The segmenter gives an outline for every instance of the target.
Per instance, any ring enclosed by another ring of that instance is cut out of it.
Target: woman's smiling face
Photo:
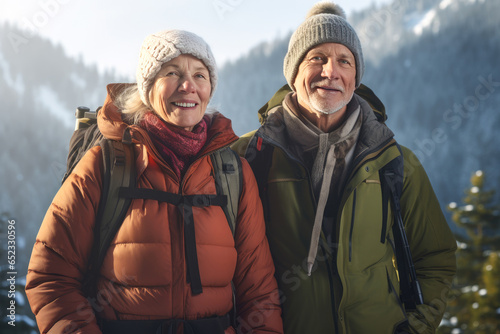
[[[149,94],[150,102],[153,109],[158,116],[168,123],[185,129],[191,131],[195,125],[200,122],[206,110],[210,99],[211,89],[210,74],[207,68],[202,61],[191,55],[183,54],[163,64],[161,69],[156,76]]]

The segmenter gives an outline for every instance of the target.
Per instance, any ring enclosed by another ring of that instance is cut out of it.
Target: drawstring
[[[325,172],[323,178],[318,204],[311,237],[311,241],[309,251],[307,262],[308,266],[308,276],[311,276],[312,269],[314,264],[317,253],[322,225],[323,217],[329,194],[330,186],[332,178],[336,163],[335,150],[331,147],[327,155],[327,164],[325,167]]]
[[[343,173],[346,167],[348,153],[353,150],[358,137],[361,126],[362,120],[360,116],[360,108],[357,108],[349,117],[343,126],[334,133],[336,140],[330,147],[326,155],[326,158],[322,158],[326,149],[325,145],[333,140],[332,133],[319,135],[319,145],[317,155],[313,167],[312,181],[315,188],[321,179],[315,180],[316,176],[322,175],[320,172],[324,163],[324,173],[318,198],[318,203],[313,228],[307,261],[308,269],[308,276],[311,276],[312,270],[318,250],[319,241],[322,229],[324,214],[332,185],[332,180],[334,180],[336,185],[340,184]]]

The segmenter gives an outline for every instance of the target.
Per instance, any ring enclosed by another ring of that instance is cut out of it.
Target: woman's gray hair
[[[137,85],[131,85],[124,89],[117,97],[114,102],[115,106],[119,108],[123,115],[124,121],[130,124],[138,125],[141,121],[146,113],[150,111],[151,109],[143,103]]]

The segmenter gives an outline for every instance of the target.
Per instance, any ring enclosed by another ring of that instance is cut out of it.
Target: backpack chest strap
[[[119,196],[128,199],[146,199],[169,203],[177,206],[180,210],[183,216],[184,226],[184,237],[187,268],[187,279],[191,286],[192,295],[196,295],[202,293],[202,288],[197,255],[194,222],[192,207],[196,207],[219,206],[224,207],[227,203],[227,195],[211,195],[207,194],[189,195],[183,195],[161,191],[153,189],[133,188],[121,187],[119,191]]]
[[[223,206],[227,205],[227,195],[212,195],[206,194],[188,195],[184,195],[162,191],[153,189],[120,187],[119,196],[124,198],[133,199],[149,199],[172,204],[178,206],[182,204],[194,207],[219,206]]]

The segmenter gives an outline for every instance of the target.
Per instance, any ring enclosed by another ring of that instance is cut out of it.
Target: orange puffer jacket
[[[127,216],[106,254],[99,281],[97,298],[93,301],[100,317],[107,320],[197,319],[225,315],[233,308],[231,280],[235,284],[237,315],[241,332],[266,333],[283,333],[277,286],[274,276],[274,267],[267,242],[262,208],[255,179],[247,162],[242,159],[243,184],[234,238],[221,206],[193,207],[193,212],[199,269],[203,292],[193,296],[186,275],[183,218],[176,205],[141,199],[132,200]],[[95,147],[86,154],[57,193],[43,221],[34,246],[28,270],[26,292],[41,333],[101,333],[90,302],[82,294],[82,280],[85,275],[93,240],[93,228],[101,193],[102,175],[102,155],[100,147]],[[105,137],[112,139],[121,139],[125,128],[130,127],[135,145],[137,186],[185,195],[202,194],[216,194],[213,167],[208,153],[233,143],[237,138],[232,130],[230,120],[217,113],[213,114],[206,144],[199,156],[190,166],[181,181],[158,154],[145,130],[125,124],[112,99],[124,85],[110,85],[105,103],[98,116],[98,126]],[[229,327],[225,333],[234,333],[236,329]]]

